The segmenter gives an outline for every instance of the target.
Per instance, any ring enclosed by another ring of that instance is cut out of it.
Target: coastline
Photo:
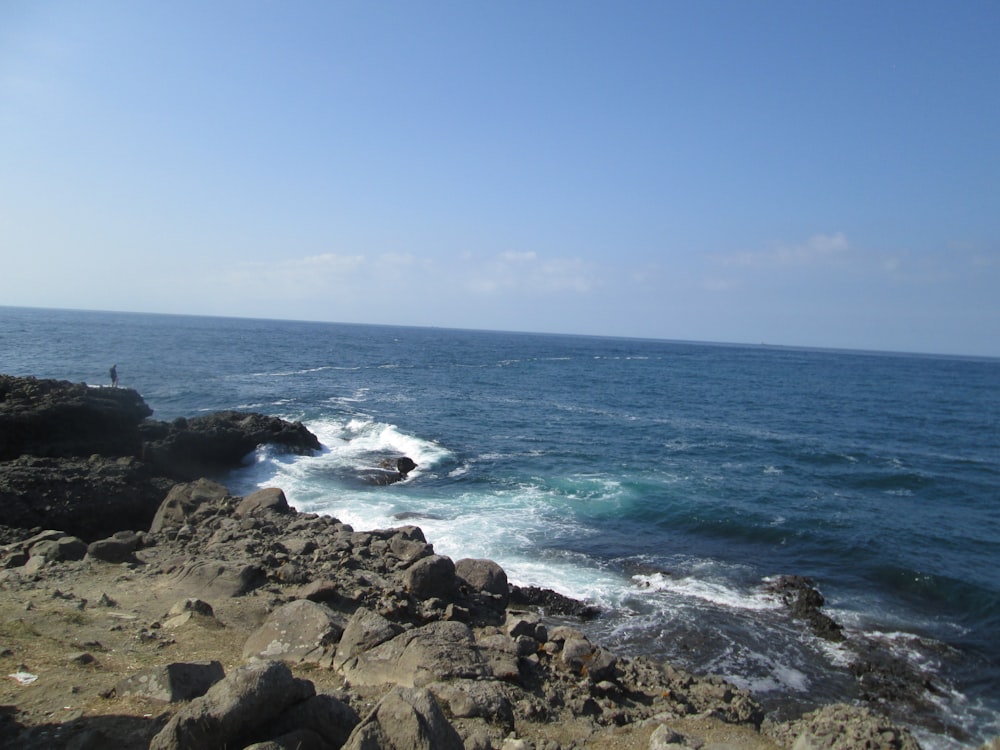
[[[549,604],[512,604],[504,571],[487,561],[454,561],[436,554],[417,526],[359,532],[329,517],[293,512],[277,488],[239,499],[220,486],[197,478],[189,462],[163,502],[145,502],[143,527],[111,510],[103,527],[78,536],[72,528],[39,537],[37,528],[5,531],[0,577],[0,610],[6,613],[0,640],[4,672],[38,677],[26,685],[12,678],[4,682],[5,736],[20,736],[21,746],[80,746],[146,746],[153,737],[175,726],[202,697],[164,703],[121,686],[144,670],[216,659],[229,679],[259,660],[288,662],[292,676],[349,708],[357,718],[342,743],[360,742],[384,701],[403,697],[414,710],[439,711],[444,721],[433,746],[494,747],[650,747],[670,732],[675,745],[721,744],[742,749],[788,747],[805,737],[857,748],[868,732],[886,747],[917,747],[909,732],[859,708],[831,708],[802,722],[769,722],[751,695],[716,678],[696,676],[643,658],[621,659],[586,638]],[[290,606],[330,619],[328,628],[309,635],[300,655],[268,642],[262,651],[246,650],[259,629]],[[4,460],[21,470],[44,469],[42,481],[51,481],[60,460],[77,473],[64,486],[78,485],[81,455],[91,467],[102,464],[86,441],[62,457],[37,457],[24,450]],[[112,464],[139,462],[152,453],[163,468],[175,457],[162,441],[156,451],[140,436],[136,455],[105,457]],[[172,435],[175,449],[193,439],[185,424],[143,426],[145,437]],[[806,582],[776,594],[822,617]],[[384,639],[344,641],[353,624],[362,619]],[[72,519],[72,513],[55,514],[49,498],[40,517]],[[132,398],[122,389],[96,389],[101,396]],[[218,422],[214,422],[208,439],[219,440]],[[92,470],[81,483],[94,482],[101,472]],[[91,517],[85,495],[80,518]],[[50,449],[56,442],[50,434],[41,441]],[[287,423],[282,434],[302,433]],[[391,653],[394,669],[383,667]]]

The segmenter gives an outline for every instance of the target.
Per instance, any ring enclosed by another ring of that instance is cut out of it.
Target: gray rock
[[[358,655],[357,660],[345,666],[345,675],[349,683],[364,685],[394,684],[407,687],[420,687],[437,681],[461,678],[478,679],[492,676],[489,666],[477,647],[470,628],[463,623],[455,621],[437,621],[415,629],[403,632],[392,639]]]
[[[506,574],[502,567],[493,561],[486,559],[478,559],[464,558],[455,563],[457,577],[470,587],[474,591],[484,593],[496,597],[501,605],[505,607],[509,599],[509,586]]]
[[[685,738],[665,724],[662,724],[655,729],[650,737],[648,746],[649,750],[689,750],[689,746],[685,742]]]
[[[408,591],[418,599],[427,599],[433,597],[447,598],[456,590],[457,582],[454,563],[449,557],[438,555],[432,555],[420,559],[404,571],[404,583]]]
[[[919,745],[907,729],[895,725],[886,718],[861,707],[844,704],[831,704],[803,716],[798,720],[777,725],[769,729],[768,733],[781,744],[794,750],[852,750],[865,747],[876,747],[882,750],[919,750]]]
[[[297,729],[272,739],[261,742],[256,742],[243,748],[243,750],[329,750],[330,746],[316,733],[307,729]]]
[[[266,488],[253,493],[243,499],[234,512],[235,516],[242,517],[261,512],[273,512],[281,514],[288,514],[294,512],[288,503],[284,492],[278,488]]]
[[[513,731],[515,723],[513,707],[501,684],[495,681],[456,680],[451,682],[431,684],[428,688],[448,710],[451,716],[458,718],[482,718],[501,727],[507,733]]]
[[[359,654],[391,639],[400,633],[401,628],[374,611],[362,607],[357,609],[348,621],[337,647],[333,662],[334,669],[343,669],[346,663]]]
[[[40,556],[49,561],[70,561],[83,559],[87,552],[87,546],[82,540],[74,536],[64,535],[58,538],[40,541],[30,546],[29,551],[30,557]]]
[[[264,571],[258,565],[246,562],[217,560],[205,560],[195,559],[182,567],[173,577],[174,584],[197,596],[225,598],[243,595],[263,584],[266,579]]]
[[[243,747],[260,738],[254,736],[262,727],[266,727],[290,706],[313,696],[316,692],[311,682],[295,678],[287,666],[279,662],[250,664],[235,670],[223,680],[217,683],[203,696],[194,700],[174,715],[150,743],[149,750],[200,750],[211,747]]]
[[[344,631],[344,625],[330,609],[321,604],[302,599],[285,605],[274,611],[260,628],[247,639],[243,649],[244,658],[278,659],[295,662],[318,662],[331,658],[334,650]]]
[[[134,552],[142,546],[143,536],[133,531],[120,531],[108,538],[95,541],[88,545],[86,553],[88,558],[113,563],[119,563],[132,562],[136,560]]]
[[[228,490],[222,485],[207,479],[200,479],[193,482],[174,485],[157,510],[150,527],[150,533],[155,534],[172,527],[181,527],[188,523],[199,507],[206,503],[212,503],[220,500],[228,495]]]
[[[463,742],[453,726],[448,722],[433,696],[428,690],[396,687],[380,701],[372,712],[355,730],[344,747],[348,750],[464,750]]]
[[[222,665],[218,660],[184,663],[173,663],[145,670],[122,680],[116,686],[117,696],[136,695],[164,702],[174,702],[193,699],[204,695],[210,687],[225,677]]]
[[[334,696],[327,694],[318,694],[292,706],[279,717],[268,729],[274,735],[293,733],[296,730],[303,729],[315,733],[328,747],[341,748],[360,721],[358,714],[349,706]]]

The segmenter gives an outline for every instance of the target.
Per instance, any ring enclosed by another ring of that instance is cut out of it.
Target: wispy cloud
[[[754,268],[773,268],[810,266],[835,262],[846,256],[852,248],[843,232],[835,234],[817,234],[798,244],[779,244],[765,250],[741,252],[720,257],[719,262],[724,266]]]
[[[344,255],[333,253],[320,254],[272,262],[260,261],[244,263],[225,273],[224,280],[227,285],[245,293],[268,293],[283,296],[297,297],[328,293],[348,280],[353,280],[366,262],[363,255]]]
[[[544,293],[565,291],[583,294],[589,292],[599,284],[599,278],[592,264],[577,258],[562,258],[542,259],[534,252],[506,251],[485,262],[470,268],[469,289],[478,294],[494,294],[504,292],[521,292]]]

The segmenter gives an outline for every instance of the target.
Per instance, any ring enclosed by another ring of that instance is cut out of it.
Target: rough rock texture
[[[464,750],[462,739],[448,721],[431,693],[421,689],[396,688],[388,693],[379,703],[375,710],[360,724],[345,746],[349,750]]]
[[[824,603],[824,598],[815,586],[815,581],[802,576],[786,575],[768,581],[764,590],[775,595],[790,609],[793,616],[806,622],[815,635],[830,641],[839,642],[844,640],[841,626],[820,610]]]
[[[867,709],[843,704],[833,704],[804,715],[801,719],[769,728],[768,733],[786,747],[790,747],[794,750],[857,750],[861,748],[877,748],[881,750],[918,750],[919,745],[909,731],[894,725],[883,717],[873,713]]]
[[[273,444],[298,454],[319,450],[320,442],[303,425],[260,414],[229,411],[166,423],[149,420],[152,411],[132,389],[96,387],[62,381],[0,375],[0,526],[27,528],[58,528],[90,542],[111,536],[114,532],[147,528],[158,505],[174,482],[219,475],[240,465],[243,458],[260,444]]]
[[[294,677],[289,668],[277,661],[241,667],[215,685],[203,696],[194,700],[173,716],[167,724],[153,739],[149,746],[151,750],[200,750],[211,747],[242,747],[252,742],[254,735],[263,730],[291,706],[315,695],[313,684]]]
[[[685,747],[725,746],[741,750],[805,747],[915,747],[905,731],[874,714],[843,714],[838,706],[789,724],[764,724],[763,710],[748,692],[718,677],[698,676],[648,658],[623,658],[586,637],[583,621],[600,613],[590,606],[542,589],[509,587],[502,569],[490,560],[459,560],[436,554],[417,526],[359,532],[334,518],[295,512],[278,488],[268,488],[243,499],[205,478],[165,488],[156,504],[139,512],[126,528],[93,523],[94,536],[77,533],[84,512],[48,515],[42,481],[38,496],[20,498],[39,519],[60,518],[72,524],[63,529],[9,531],[0,547],[0,659],[5,673],[32,681],[26,687],[12,678],[0,683],[0,739],[25,750],[51,747],[443,747],[561,750],[670,746],[679,737]],[[172,665],[217,660],[227,674],[199,697],[180,700]],[[92,460],[22,457],[0,467],[0,492],[10,464],[51,460],[54,473]],[[188,423],[174,422],[161,446],[183,447]],[[815,611],[823,603],[804,590],[803,605]],[[225,434],[237,419],[225,416],[214,428]],[[70,492],[79,476],[50,486]],[[250,420],[246,429],[259,437],[261,422]],[[78,493],[65,507],[94,511],[80,504]],[[135,457],[114,460],[149,468]],[[793,608],[800,593],[787,594]]]

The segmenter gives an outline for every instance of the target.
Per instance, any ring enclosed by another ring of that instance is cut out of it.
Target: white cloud
[[[472,292],[479,294],[495,294],[503,292],[519,292],[542,293],[568,291],[582,294],[590,291],[598,285],[599,281],[592,264],[577,258],[556,258],[542,261],[535,252],[523,252],[507,251],[499,254],[488,262],[477,265],[471,260],[470,277],[467,286]]]
[[[820,234],[811,236],[805,242],[793,245],[780,244],[763,251],[748,251],[721,257],[719,261],[725,266],[761,268],[801,267],[835,262],[847,254],[852,248],[843,232],[830,235]]]
[[[329,293],[345,282],[354,278],[365,263],[364,255],[339,255],[332,252],[272,262],[247,262],[226,273],[223,279],[233,290],[244,293],[265,293],[285,297],[301,297]]]

